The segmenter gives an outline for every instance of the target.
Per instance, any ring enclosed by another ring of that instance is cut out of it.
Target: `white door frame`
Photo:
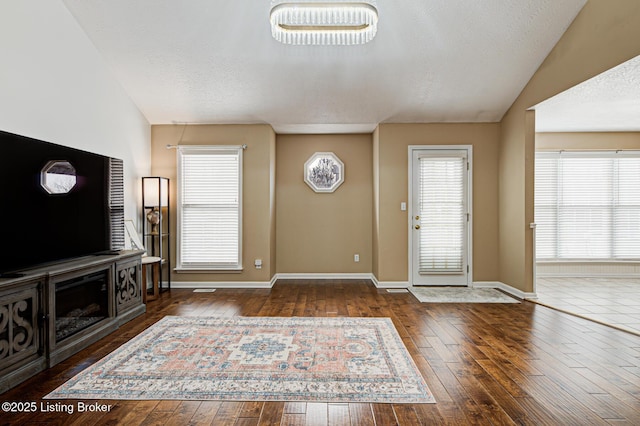
[[[407,221],[408,243],[408,272],[409,286],[414,288],[414,276],[415,272],[413,262],[413,239],[416,234],[413,230],[413,215],[414,211],[413,194],[413,156],[414,152],[420,150],[441,151],[466,150],[468,164],[467,185],[467,202],[469,217],[467,229],[467,248],[466,253],[468,269],[467,276],[467,286],[471,287],[473,283],[473,211],[473,149],[472,145],[408,145],[408,202]]]

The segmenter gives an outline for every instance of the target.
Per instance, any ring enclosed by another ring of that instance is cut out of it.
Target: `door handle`
[[[420,225],[415,225],[415,229],[418,230],[420,229]]]

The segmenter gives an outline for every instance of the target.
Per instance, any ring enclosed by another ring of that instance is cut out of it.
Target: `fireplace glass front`
[[[55,323],[56,341],[59,342],[95,324],[108,317],[108,269],[88,275],[56,283],[55,290]]]

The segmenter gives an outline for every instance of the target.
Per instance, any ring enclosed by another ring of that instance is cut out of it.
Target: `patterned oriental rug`
[[[232,317],[222,318],[200,317],[173,317],[167,316],[101,360],[84,370],[45,397],[49,399],[204,400],[360,402],[397,403],[434,403],[434,398],[402,342],[390,318],[314,318]]]

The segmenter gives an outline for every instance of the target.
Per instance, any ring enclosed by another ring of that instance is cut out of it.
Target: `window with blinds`
[[[628,152],[576,152],[548,153],[536,153],[535,188],[536,255],[539,260],[640,260],[640,154]]]
[[[461,156],[441,157],[426,156],[419,158],[419,213],[420,233],[419,274],[444,273],[462,273],[464,265],[466,213],[465,181],[466,177],[466,157]]]
[[[187,147],[181,146],[178,151],[179,200],[178,235],[178,269],[213,270],[230,270],[241,269],[242,179],[242,147]]]

